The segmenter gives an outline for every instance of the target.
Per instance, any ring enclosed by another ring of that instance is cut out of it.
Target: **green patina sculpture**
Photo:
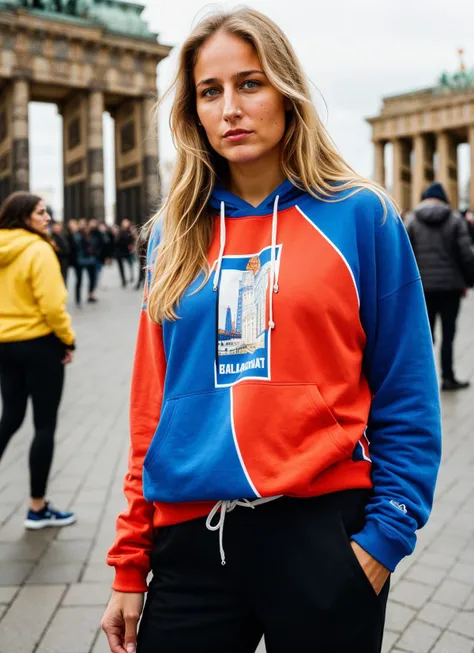
[[[58,15],[83,20],[90,24],[102,24],[110,31],[126,35],[156,40],[157,34],[150,32],[147,24],[141,16],[145,6],[122,0],[0,0],[0,9],[5,8],[11,9],[22,8],[28,11],[40,12],[53,17]]]
[[[460,92],[472,89],[474,89],[474,69],[469,71],[465,70],[460,70],[452,75],[445,72],[440,76],[436,89],[436,93],[443,94],[454,92]]]

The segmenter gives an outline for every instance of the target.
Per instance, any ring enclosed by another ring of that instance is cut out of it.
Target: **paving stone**
[[[386,622],[386,627],[390,630],[399,633],[403,632],[411,620],[415,617],[416,613],[413,609],[392,601],[387,605]]]
[[[406,580],[402,580],[396,587],[391,594],[392,600],[396,601],[406,606],[414,608],[421,608],[428,600],[433,592],[433,588],[429,586],[419,583]]]
[[[457,608],[461,608],[469,597],[471,590],[470,586],[454,580],[446,579],[433,596],[433,600],[439,603]]]
[[[81,583],[79,584],[74,584],[70,586],[66,595],[62,602],[62,606],[85,606],[106,605],[110,599],[111,593],[110,583]]]
[[[473,591],[463,606],[463,611],[467,611],[474,612],[474,591]]]
[[[94,645],[91,653],[110,653],[110,648],[109,648],[105,634],[101,631],[98,636]]]
[[[445,569],[442,569],[425,565],[419,562],[418,562],[410,568],[405,577],[408,580],[423,583],[435,587],[441,582],[447,573]]]
[[[102,607],[62,607],[58,610],[48,628],[38,648],[36,653],[86,653],[90,650],[99,630],[103,611]]]
[[[27,539],[16,542],[6,542],[0,543],[0,564],[7,564],[11,562],[22,561],[37,561],[42,555],[45,550],[48,546],[48,541],[44,540],[42,541]]]
[[[6,586],[4,587],[0,587],[0,604],[9,604],[12,600],[15,595],[19,590],[19,586]]]
[[[86,569],[82,578],[82,582],[87,583],[108,582],[109,586],[113,581],[114,576],[114,572],[113,568],[107,566],[104,561],[104,563],[92,563],[88,565]]]
[[[458,562],[453,568],[450,573],[450,577],[453,579],[470,584],[472,586],[474,586],[474,564],[470,564],[462,563]]]
[[[431,601],[424,606],[417,616],[419,620],[426,622],[439,627],[445,629],[457,613],[455,608],[450,607],[432,602]]]
[[[415,621],[406,629],[401,638],[397,643],[398,647],[412,653],[428,653],[435,642],[441,633],[441,629],[429,624],[418,621]]]
[[[34,566],[34,562],[17,561],[19,562],[0,563],[0,586],[22,585]]]
[[[400,636],[400,634],[396,632],[391,631],[386,628],[384,633],[383,640],[382,653],[388,653],[393,650],[393,646]]]
[[[19,594],[0,622],[0,650],[5,653],[32,653],[36,644],[58,605],[65,590],[65,586],[27,586],[22,588]]]
[[[67,541],[53,541],[42,557],[42,561],[45,563],[63,563],[84,562],[88,557],[91,546],[90,540],[71,540]]]
[[[474,640],[474,615],[470,612],[463,612],[458,614],[449,626],[449,630],[456,633],[469,637]]]
[[[27,584],[32,585],[38,584],[42,585],[47,584],[70,583],[77,582],[81,573],[83,565],[82,563],[57,564],[45,562],[41,562],[38,566],[27,580]]]
[[[448,556],[441,554],[424,551],[420,559],[420,562],[430,567],[434,567],[442,569],[447,569],[451,568],[454,564],[454,560]]]
[[[474,642],[471,640],[456,634],[447,632],[442,635],[440,639],[436,644],[431,653],[473,653],[474,649]]]

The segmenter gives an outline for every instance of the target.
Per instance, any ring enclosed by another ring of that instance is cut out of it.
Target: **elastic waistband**
[[[226,514],[233,511],[237,507],[241,507],[254,509],[258,506],[281,498],[284,495],[279,495],[277,496],[260,498],[253,500],[244,499],[234,500],[221,500],[216,503],[210,512],[206,520],[206,528],[211,531],[219,531],[219,546],[221,558],[221,564],[226,565],[225,552],[223,542],[224,527]],[[217,524],[212,524],[212,521],[220,509],[219,518]]]

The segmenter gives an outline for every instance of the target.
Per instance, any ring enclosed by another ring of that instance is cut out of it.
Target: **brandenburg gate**
[[[0,0],[0,201],[14,190],[29,190],[28,103],[32,101],[56,103],[63,121],[64,218],[104,219],[104,173],[102,120],[104,111],[109,111],[115,123],[116,217],[142,222],[156,209],[160,194],[157,129],[154,108],[157,96],[156,83],[156,65],[169,54],[170,48],[158,42],[157,34],[151,33],[141,15],[145,6],[119,0]]]
[[[454,208],[458,208],[458,145],[468,143],[470,147],[471,172],[469,192],[469,206],[474,209],[474,70],[467,73],[462,65],[461,70],[454,75],[442,74],[436,87],[395,96],[384,98],[381,114],[368,120],[372,127],[372,138],[375,148],[374,180],[385,186],[385,145],[390,142],[393,147],[393,195],[401,210],[413,209],[419,202],[423,191],[433,180],[441,181]]]

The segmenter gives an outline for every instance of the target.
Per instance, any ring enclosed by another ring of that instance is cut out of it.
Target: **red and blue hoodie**
[[[225,190],[216,188],[211,201],[216,228],[208,254],[211,275],[203,286],[204,272],[190,285],[177,309],[178,319],[155,325],[142,307],[131,391],[131,448],[124,488],[129,508],[117,518],[117,537],[106,561],[117,569],[113,589],[129,592],[145,592],[154,537],[158,528],[211,514],[218,501],[223,511],[234,501],[286,496],[305,498],[353,488],[372,488],[364,529],[352,539],[390,570],[415,548],[416,532],[429,517],[440,459],[441,439],[439,396],[431,338],[420,277],[405,228],[388,201],[386,218],[381,200],[370,189],[338,193],[333,202],[320,201],[286,181],[256,208]],[[152,235],[148,257],[148,286],[160,236]]]

